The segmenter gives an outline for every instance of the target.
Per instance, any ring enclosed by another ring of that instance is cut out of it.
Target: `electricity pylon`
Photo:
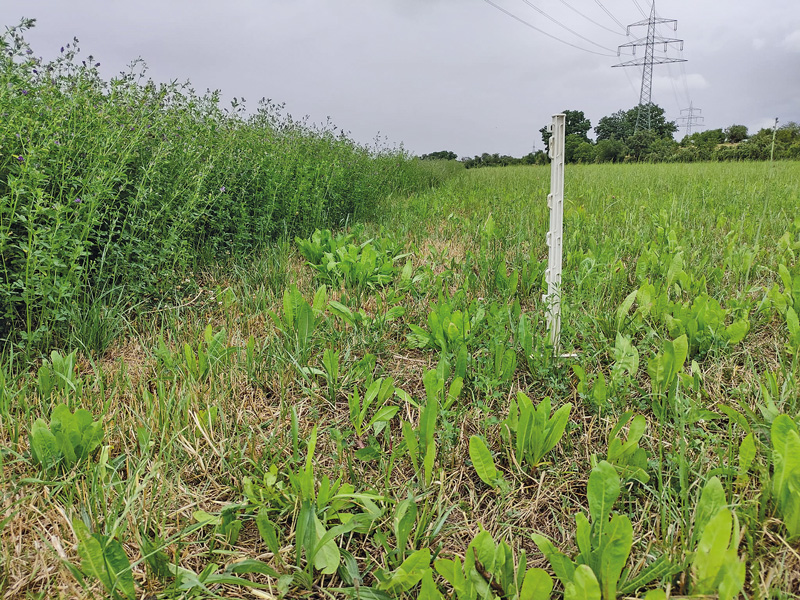
[[[682,124],[686,126],[686,135],[691,136],[693,126],[700,127],[704,127],[703,121],[704,117],[700,115],[703,109],[694,108],[691,101],[688,109],[681,109],[681,113],[689,113],[686,115],[682,115],[677,120],[683,122]]]
[[[651,129],[652,81],[654,64],[663,64],[686,61],[685,59],[673,58],[663,56],[655,57],[654,48],[657,44],[663,44],[665,53],[669,44],[679,44],[679,48],[683,50],[683,40],[672,38],[667,38],[656,34],[656,25],[673,23],[673,30],[677,30],[677,21],[673,19],[664,19],[656,16],[655,7],[655,0],[653,0],[649,18],[629,25],[626,32],[630,34],[631,27],[647,26],[647,36],[625,44],[618,46],[618,57],[623,48],[631,48],[635,57],[637,47],[645,47],[645,57],[623,62],[612,67],[643,66],[639,106],[635,131],[640,128]]]

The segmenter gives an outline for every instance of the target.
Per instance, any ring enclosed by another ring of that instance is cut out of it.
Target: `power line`
[[[595,0],[596,4],[622,29],[626,31],[626,27],[599,1],[601,0]]]
[[[683,63],[685,60],[680,64],[680,67],[682,76],[682,80],[687,99],[690,99],[691,97],[688,84],[688,78],[686,72],[685,66]],[[683,58],[683,52],[681,49],[680,53],[680,57]]]
[[[672,71],[670,66],[668,63],[667,67],[668,67],[669,78],[671,86],[676,103],[679,108],[682,104],[678,96],[677,89],[675,82],[672,76]]]
[[[523,0],[523,2],[554,23],[576,36],[591,44],[609,52],[613,52],[613,50],[604,46],[600,45],[578,33],[560,22],[548,14],[528,0]]]
[[[633,2],[636,6],[639,11],[642,15],[643,17],[647,18],[647,13],[643,10],[641,6],[637,0],[633,0]]]
[[[571,5],[564,0],[560,0],[560,2],[585,19],[598,26],[605,30],[618,35],[625,35],[617,30],[607,27],[596,21],[590,17],[582,13],[582,12]]]
[[[613,56],[613,54],[602,53],[579,46],[557,37],[539,28],[514,14],[490,0],[483,0],[488,4],[524,25],[554,40],[579,50],[601,56]]]

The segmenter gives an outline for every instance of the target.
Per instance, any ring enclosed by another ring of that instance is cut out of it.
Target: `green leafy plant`
[[[224,538],[226,544],[230,546],[234,546],[238,540],[239,534],[243,525],[243,521],[239,518],[240,514],[248,505],[229,505],[222,509],[219,515],[213,515],[202,510],[194,511],[193,518],[199,523],[205,526],[214,526],[214,533]],[[213,549],[213,542],[210,547]]]
[[[627,411],[621,416],[609,435],[607,462],[615,466],[621,476],[645,483],[649,482],[649,476],[646,471],[647,467],[647,454],[645,450],[639,447],[639,442],[644,434],[646,427],[646,419],[641,415],[634,416],[632,411]],[[630,422],[627,439],[623,440],[622,435],[622,429]]]
[[[340,352],[329,349],[324,350],[322,362],[328,386],[328,399],[332,404],[336,402],[339,386]]]
[[[697,544],[691,562],[691,583],[688,590],[694,595],[707,595],[718,594],[719,600],[732,600],[738,597],[744,586],[746,570],[745,561],[738,557],[738,548],[740,537],[739,522],[734,512],[727,508],[725,494],[719,479],[712,477],[705,485],[697,506],[692,541],[696,540]]]
[[[49,399],[54,391],[68,397],[80,398],[83,385],[82,381],[75,372],[76,350],[67,355],[63,355],[56,351],[51,351],[50,361],[44,360],[38,371],[38,387],[40,396],[44,399]]]
[[[534,534],[533,540],[549,562],[554,572],[565,587],[565,598],[568,590],[570,598],[601,598],[605,600],[615,600],[618,590],[632,591],[665,574],[669,574],[671,567],[664,557],[657,559],[631,580],[620,580],[631,550],[633,535],[631,521],[626,515],[612,514],[612,507],[620,493],[619,477],[614,466],[602,460],[591,471],[587,488],[587,496],[591,521],[582,513],[576,514],[576,540],[580,554],[573,560],[558,551],[548,539],[538,534]]]
[[[397,414],[399,407],[385,405],[386,401],[395,393],[393,378],[382,378],[374,381],[367,389],[362,400],[356,386],[348,400],[350,421],[354,428],[356,434],[360,439],[371,427],[377,436],[388,424],[391,419]],[[374,409],[371,417],[367,418],[370,408]]]
[[[355,234],[339,234],[334,237],[330,230],[316,230],[309,239],[296,238],[298,249],[308,262],[318,273],[321,280],[336,286],[342,281],[346,287],[360,290],[388,284],[395,278],[398,272],[397,262],[403,259],[407,255],[399,253],[400,247],[389,240],[381,239],[369,240],[358,245],[353,243]]]
[[[675,396],[678,379],[678,375],[682,369],[689,352],[688,340],[685,334],[672,341],[666,340],[662,347],[662,351],[648,360],[648,373],[651,379],[654,398],[653,408],[659,418],[665,418],[675,400]]]
[[[454,310],[451,301],[440,298],[438,302],[434,304],[427,321],[428,329],[426,330],[414,324],[409,324],[412,333],[408,335],[408,339],[412,346],[436,348],[445,353],[456,353],[462,345],[467,345],[471,338],[471,332],[474,326],[483,318],[484,314],[482,310],[471,316],[469,309],[461,310]]]
[[[797,425],[788,415],[778,415],[772,422],[771,432],[773,455],[772,495],[774,499],[777,511],[782,519],[791,539],[797,538],[800,534],[800,436]]]
[[[560,441],[565,431],[571,409],[571,403],[564,404],[551,415],[551,401],[547,396],[535,407],[528,396],[518,391],[516,400],[512,400],[509,410],[509,416],[503,421],[503,425],[507,428],[514,452],[515,459],[519,465],[525,464],[534,469],[540,466],[545,455],[551,451]]]
[[[472,541],[468,547],[462,564],[459,558],[451,559],[439,559],[435,561],[435,569],[453,588],[457,600],[470,600],[500,598],[520,600],[549,600],[553,585],[552,579],[544,570],[537,568],[528,569],[524,550],[516,561],[509,545],[503,540],[497,545],[487,531],[481,531]]]
[[[328,303],[327,294],[327,289],[324,285],[319,287],[314,296],[312,304],[308,303],[294,283],[283,294],[283,308],[280,314],[273,311],[268,312],[277,329],[281,332],[286,343],[286,348],[299,366],[305,365],[310,355],[313,336],[315,331],[323,320]]]
[[[395,596],[409,591],[421,581],[425,575],[430,575],[431,571],[431,556],[430,549],[424,548],[414,552],[409,556],[391,573],[384,577],[377,586],[379,590],[386,591]]]
[[[236,349],[226,347],[226,333],[224,328],[212,335],[212,326],[208,323],[203,334],[203,340],[198,345],[196,354],[188,343],[184,344],[184,356],[187,372],[194,381],[202,381],[208,378],[214,368]]]
[[[317,440],[317,427],[315,426],[309,439],[305,464],[299,471],[289,473],[289,479],[296,498],[295,535],[295,550],[296,566],[302,571],[302,556],[306,559],[305,578],[310,581],[314,570],[327,574],[337,572],[342,556],[335,539],[354,530],[365,531],[373,521],[381,516],[382,512],[374,502],[382,497],[372,494],[355,493],[353,486],[336,481],[332,482],[324,475],[317,487],[314,475],[313,458]],[[347,508],[357,508],[356,501],[363,509],[356,513],[345,512]]]
[[[486,484],[493,488],[504,487],[506,483],[501,474],[496,467],[491,452],[481,437],[474,435],[470,437],[468,450],[471,461],[476,472],[481,480]]]
[[[78,519],[71,524],[78,538],[78,552],[81,558],[81,568],[85,574],[100,581],[113,599],[124,598],[131,600],[135,600],[137,596],[130,562],[120,542],[113,537],[97,533],[91,533],[85,524]]]
[[[403,421],[402,426],[403,437],[406,445],[406,449],[418,478],[427,486],[432,482],[433,470],[437,452],[435,436],[437,420],[440,408],[440,400],[438,392],[440,379],[435,371],[428,371],[424,378],[426,390],[426,402],[420,413],[419,424],[415,430],[409,422]]]
[[[35,462],[48,470],[56,468],[68,470],[88,458],[101,444],[103,437],[103,429],[101,420],[94,421],[90,412],[84,409],[77,409],[73,414],[65,404],[59,404],[53,409],[49,425],[41,418],[36,419],[31,429],[30,438],[31,455]]]

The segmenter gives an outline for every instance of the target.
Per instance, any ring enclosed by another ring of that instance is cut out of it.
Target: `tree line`
[[[650,107],[650,129],[636,128],[639,106],[602,117],[594,128],[595,140],[588,138],[593,126],[582,110],[563,110],[566,117],[565,160],[569,163],[668,162],[721,161],[740,160],[800,159],[800,124],[791,121],[777,128],[764,128],[751,135],[745,125],[734,124],[724,129],[715,129],[692,133],[677,141],[673,137],[678,130],[677,123],[667,120],[663,108],[653,103]],[[539,164],[546,164],[549,160],[546,150],[538,150],[519,158],[506,155],[484,153],[473,157],[464,157],[460,159],[466,168]],[[421,155],[422,160],[457,160],[458,156],[450,150]],[[545,148],[549,145],[550,133],[547,126],[539,129]]]

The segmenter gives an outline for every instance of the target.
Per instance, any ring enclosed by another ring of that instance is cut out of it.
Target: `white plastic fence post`
[[[548,257],[548,267],[546,271],[547,293],[543,296],[547,309],[546,317],[555,356],[559,356],[561,318],[560,314],[561,292],[562,255],[564,187],[565,114],[558,114],[553,116],[552,122],[549,128],[551,135],[549,142],[549,154],[551,161],[551,191],[548,197],[548,206],[550,210],[550,227],[547,235]]]

